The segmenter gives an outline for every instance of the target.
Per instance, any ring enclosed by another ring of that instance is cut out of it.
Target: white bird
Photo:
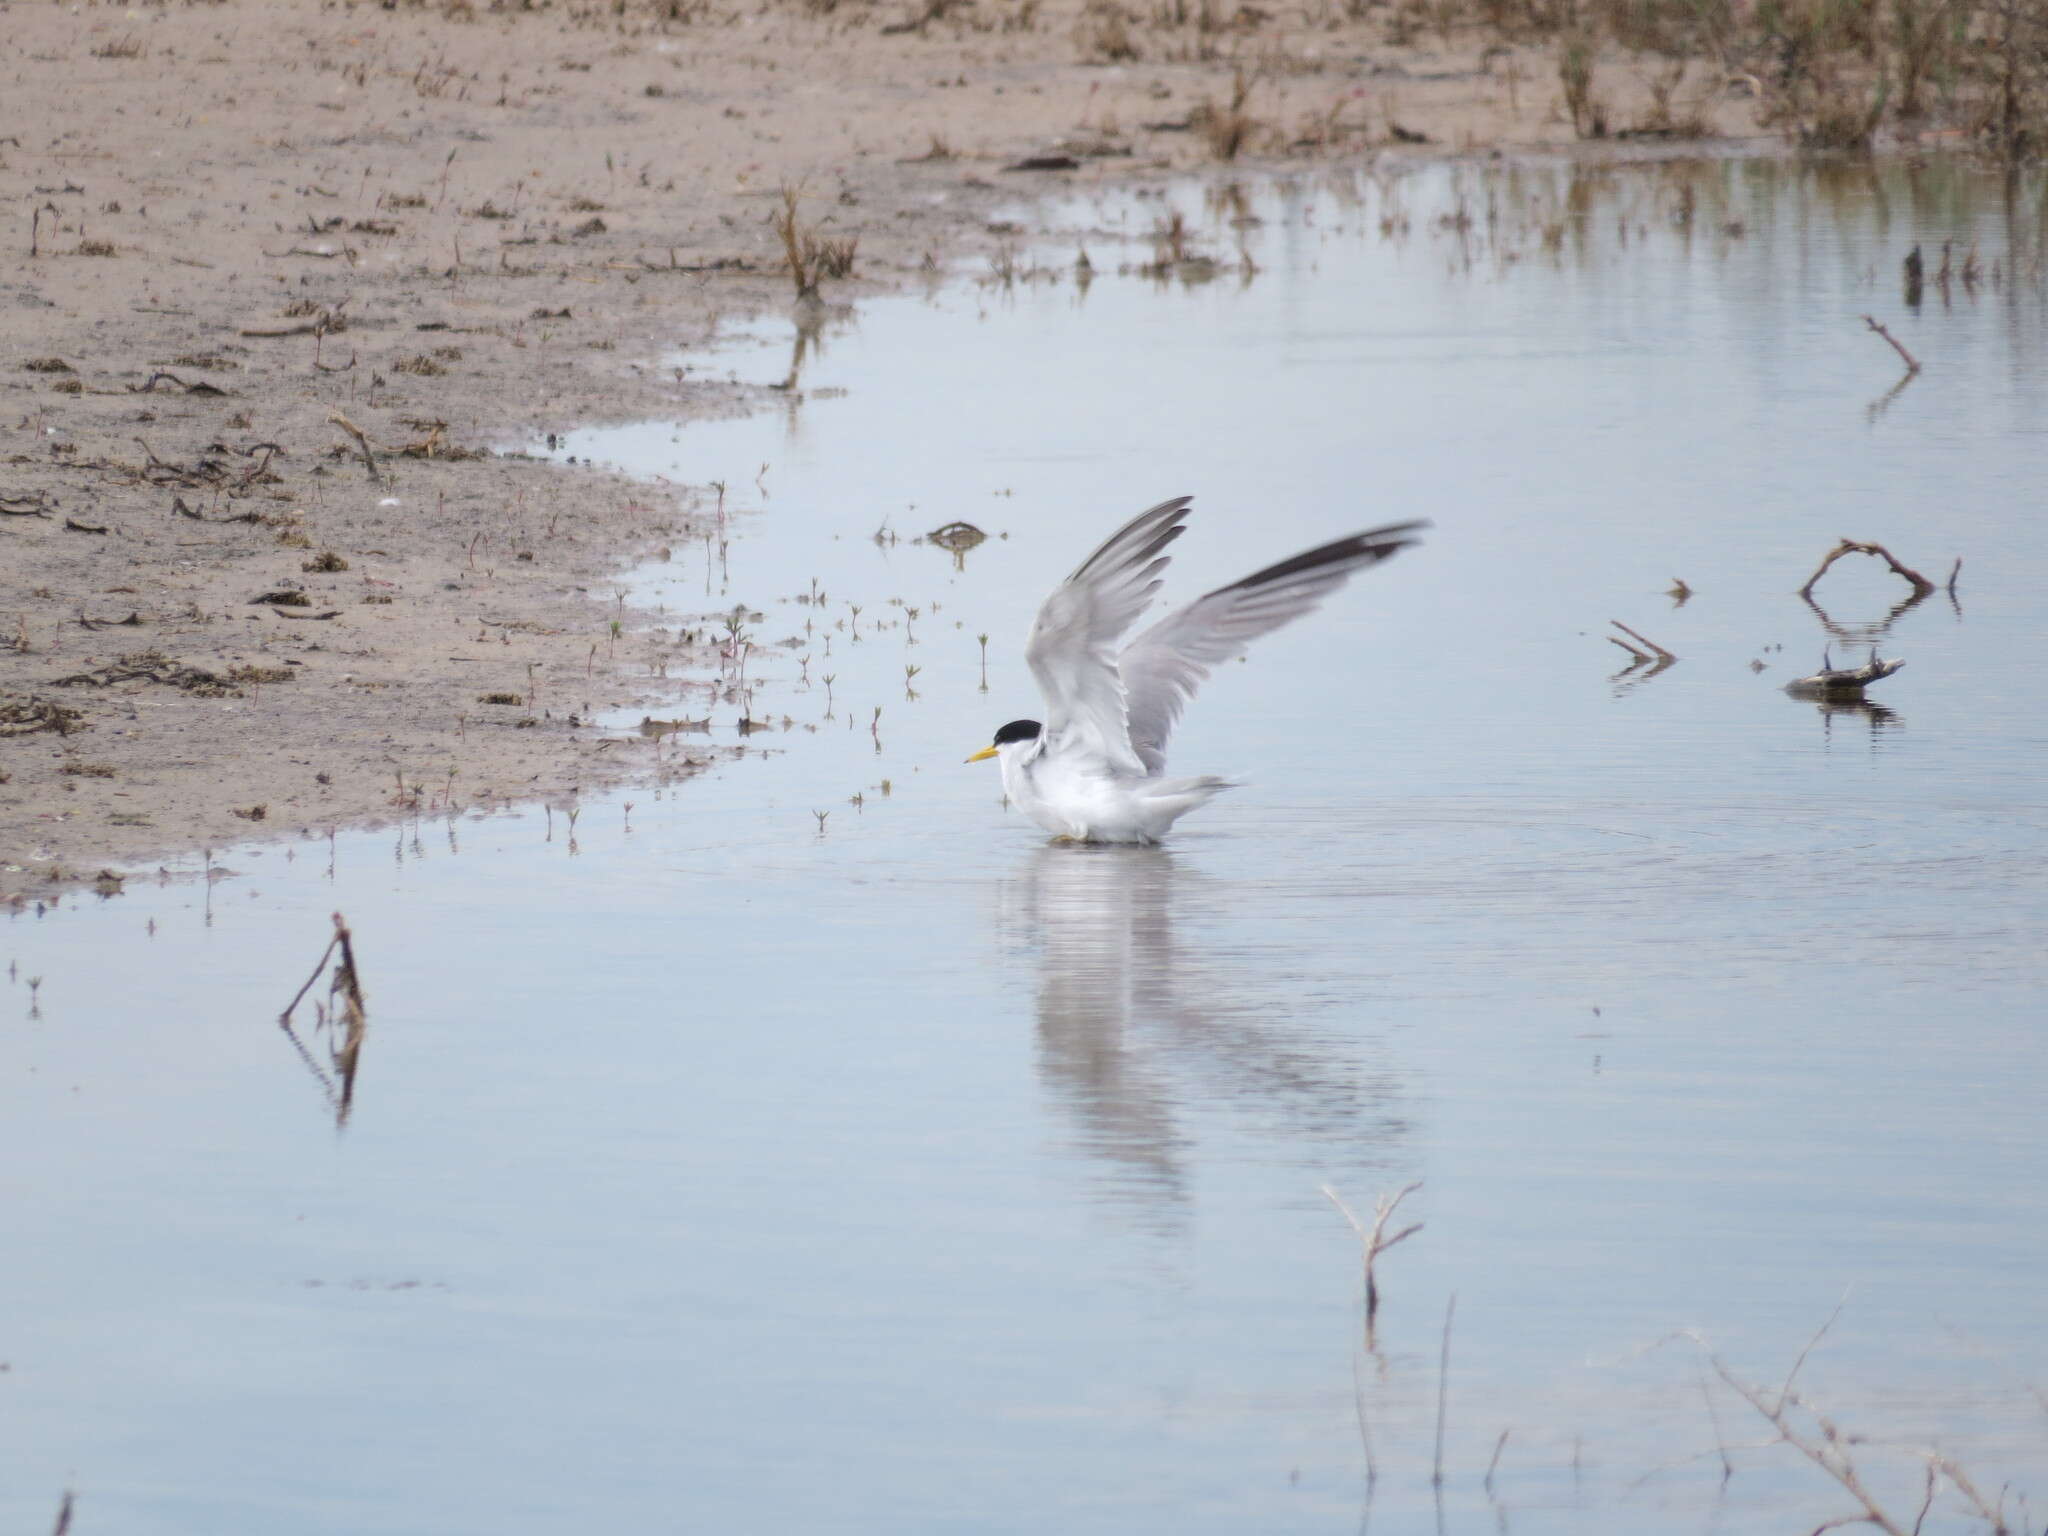
[[[1156,844],[1177,819],[1233,785],[1220,777],[1165,778],[1165,743],[1187,702],[1214,666],[1239,654],[1248,642],[1312,611],[1354,574],[1409,546],[1424,522],[1397,523],[1347,536],[1274,564],[1176,609],[1117,652],[1112,647],[1150,603],[1169,560],[1163,551],[1184,532],[1191,498],[1183,495],[1141,513],[1104,542],[1041,606],[1027,643],[1025,657],[1046,701],[1046,721],[1015,720],[999,728],[991,745],[966,761],[999,760],[1006,797],[1059,840],[1094,843]]]

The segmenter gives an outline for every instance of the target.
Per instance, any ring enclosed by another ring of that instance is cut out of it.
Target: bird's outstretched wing
[[[1132,745],[1125,700],[1113,646],[1148,605],[1168,561],[1162,552],[1183,533],[1190,496],[1165,501],[1133,518],[1092,553],[1041,606],[1027,643],[1025,656],[1047,702],[1046,737],[1097,752],[1112,770],[1135,774],[1147,772]]]
[[[1413,535],[1428,524],[1414,520],[1365,531],[1309,550],[1211,592],[1169,614],[1129,643],[1116,662],[1125,693],[1126,721],[1132,748],[1148,773],[1159,774],[1164,769],[1166,740],[1199,683],[1207,678],[1212,667],[1239,654],[1249,642],[1312,611],[1355,573],[1383,560],[1416,541]]]

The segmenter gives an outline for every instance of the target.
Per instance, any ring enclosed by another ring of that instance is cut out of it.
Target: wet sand
[[[311,836],[392,816],[548,798],[693,770],[728,748],[598,730],[594,713],[679,713],[675,680],[716,668],[715,636],[700,616],[636,613],[618,581],[627,568],[718,535],[721,500],[708,486],[649,485],[520,456],[515,446],[584,422],[732,415],[778,397],[677,359],[737,319],[791,311],[794,291],[775,220],[796,188],[799,233],[853,248],[850,273],[822,285],[835,304],[976,267],[1018,236],[1005,214],[1045,190],[1238,167],[1252,173],[1445,152],[1574,152],[1551,54],[1418,34],[1391,12],[1126,14],[1097,5],[835,5],[729,12],[705,5],[571,6],[536,12],[231,1],[154,7],[0,5],[0,186],[17,212],[0,286],[0,901],[160,866],[190,870],[200,849],[258,835]],[[1742,100],[1703,80],[1699,105],[1724,133],[1752,132]],[[1615,121],[1646,120],[1645,81],[1609,76]]]

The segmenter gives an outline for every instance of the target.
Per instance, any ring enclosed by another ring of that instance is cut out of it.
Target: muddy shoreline
[[[306,837],[395,816],[573,797],[610,784],[685,775],[735,747],[600,731],[593,715],[675,712],[675,681],[716,667],[715,639],[704,625],[632,611],[619,574],[702,537],[717,506],[706,488],[640,483],[503,450],[585,423],[732,415],[781,397],[674,361],[741,318],[792,314],[794,292],[775,220],[796,188],[797,234],[852,250],[851,273],[823,285],[835,304],[974,268],[1017,237],[996,215],[1041,192],[1217,170],[1225,131],[1247,174],[1459,149],[1573,145],[1545,60],[1386,39],[1384,18],[1313,28],[1252,20],[1175,56],[1171,24],[1113,61],[1084,9],[957,10],[912,23],[885,5],[724,13],[647,5],[501,14],[471,7],[224,3],[143,7],[0,5],[10,100],[0,111],[0,183],[18,214],[0,297],[0,902],[155,868],[192,869],[200,850],[255,836]],[[1234,86],[1254,52],[1267,63],[1249,95]]]

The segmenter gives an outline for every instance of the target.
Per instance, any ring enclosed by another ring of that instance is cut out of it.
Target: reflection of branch
[[[1863,698],[1844,700],[1820,697],[1810,699],[1823,719],[1824,733],[1831,739],[1833,717],[1854,715],[1862,718],[1869,724],[1874,748],[1880,732],[1903,721],[1898,712],[1882,704]]]
[[[1926,593],[1911,593],[1894,605],[1883,619],[1872,624],[1848,625],[1835,621],[1808,592],[1799,594],[1820,621],[1825,631],[1835,639],[1846,644],[1870,644],[1887,636],[1896,621],[1924,600]]]
[[[1635,687],[1653,678],[1674,664],[1673,660],[1660,658],[1655,660],[1643,655],[1618,672],[1610,676],[1609,681],[1619,685],[1615,691],[1617,697]]]
[[[1611,676],[1610,681],[1625,684],[1618,693],[1656,676],[1679,660],[1674,653],[1617,620],[1610,620],[1611,625],[1640,644],[1612,635],[1602,637],[1628,653],[1634,659],[1621,671]]]
[[[1903,565],[1882,545],[1851,540],[1845,537],[1822,560],[1816,569],[1799,591],[1799,595],[1809,598],[1813,587],[1834,562],[1846,554],[1861,553],[1877,556],[1885,561],[1892,571],[1911,584],[1917,597],[1924,597],[1936,590],[1935,585],[1919,573]]]
[[[1866,419],[1874,424],[1888,409],[1891,404],[1917,376],[1916,372],[1908,371],[1899,378],[1885,393],[1871,401],[1866,407]]]

